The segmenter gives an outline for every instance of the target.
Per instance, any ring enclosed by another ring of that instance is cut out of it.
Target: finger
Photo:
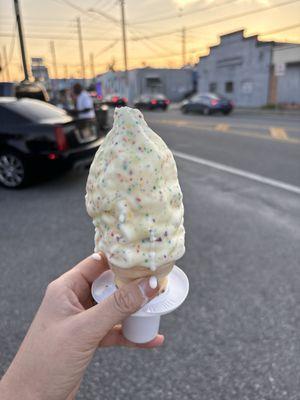
[[[90,285],[92,284],[94,280],[100,276],[103,272],[109,268],[106,257],[105,257],[104,253],[100,252],[99,253],[95,253],[81,261],[74,267],[70,271],[66,272],[77,277],[80,276]]]
[[[95,253],[88,257],[83,260],[70,270],[68,271],[59,278],[58,279],[60,286],[64,290],[66,287],[70,289],[75,293],[79,300],[85,308],[89,308],[92,304],[92,299],[90,291],[91,285],[93,281],[97,278],[105,271],[109,268],[107,262],[105,255],[102,253]]]
[[[102,340],[99,345],[101,347],[119,346],[123,346],[133,348],[151,348],[158,347],[162,345],[164,341],[164,336],[162,335],[157,335],[154,339],[149,342],[141,344],[137,344],[130,341],[125,338],[122,333],[122,327],[119,325],[113,328]]]
[[[106,299],[95,306],[90,308],[80,315],[81,323],[83,325],[89,326],[89,331],[94,340],[101,341],[110,330],[116,325],[138,310],[151,299],[158,294],[158,286],[155,277],[151,277],[138,280],[123,286]],[[153,285],[153,278],[156,282]]]

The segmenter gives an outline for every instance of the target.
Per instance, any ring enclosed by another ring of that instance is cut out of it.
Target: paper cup
[[[146,343],[155,338],[159,331],[160,317],[173,311],[181,305],[187,296],[189,289],[189,285],[188,278],[182,270],[175,265],[169,275],[168,284],[165,291],[151,300],[150,302],[146,304],[138,311],[129,317],[123,322],[122,326],[123,336],[133,343]],[[115,277],[113,272],[109,270],[102,274],[92,283],[92,296],[98,304],[114,293],[117,289],[115,282]]]

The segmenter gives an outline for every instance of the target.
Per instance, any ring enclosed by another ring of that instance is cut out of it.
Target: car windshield
[[[201,94],[197,96],[199,96],[211,99],[220,99],[220,96],[218,94],[214,93],[199,93]]]
[[[24,98],[19,100],[8,102],[5,105],[6,108],[20,115],[26,119],[30,121],[41,121],[47,119],[52,119],[64,117],[67,115],[65,111],[58,108],[50,104],[38,100],[26,99]]]

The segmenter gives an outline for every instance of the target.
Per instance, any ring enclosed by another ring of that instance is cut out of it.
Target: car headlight
[[[107,111],[108,110],[108,106],[106,105],[102,105],[101,108],[102,111]]]

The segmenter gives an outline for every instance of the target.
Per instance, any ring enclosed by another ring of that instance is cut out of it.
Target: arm
[[[23,342],[11,365],[0,383],[1,400],[21,399],[26,400],[64,400],[74,398],[84,373],[97,347],[114,346],[143,347],[151,348],[161,345],[163,341],[163,336],[159,335],[152,341],[144,345],[135,345],[124,338],[119,323],[136,311],[147,301],[154,297],[158,290],[150,288],[148,279],[136,281],[120,289],[102,303],[95,305],[91,297],[90,288],[93,281],[108,268],[104,255],[96,253],[81,262],[49,285],[41,305]]]

